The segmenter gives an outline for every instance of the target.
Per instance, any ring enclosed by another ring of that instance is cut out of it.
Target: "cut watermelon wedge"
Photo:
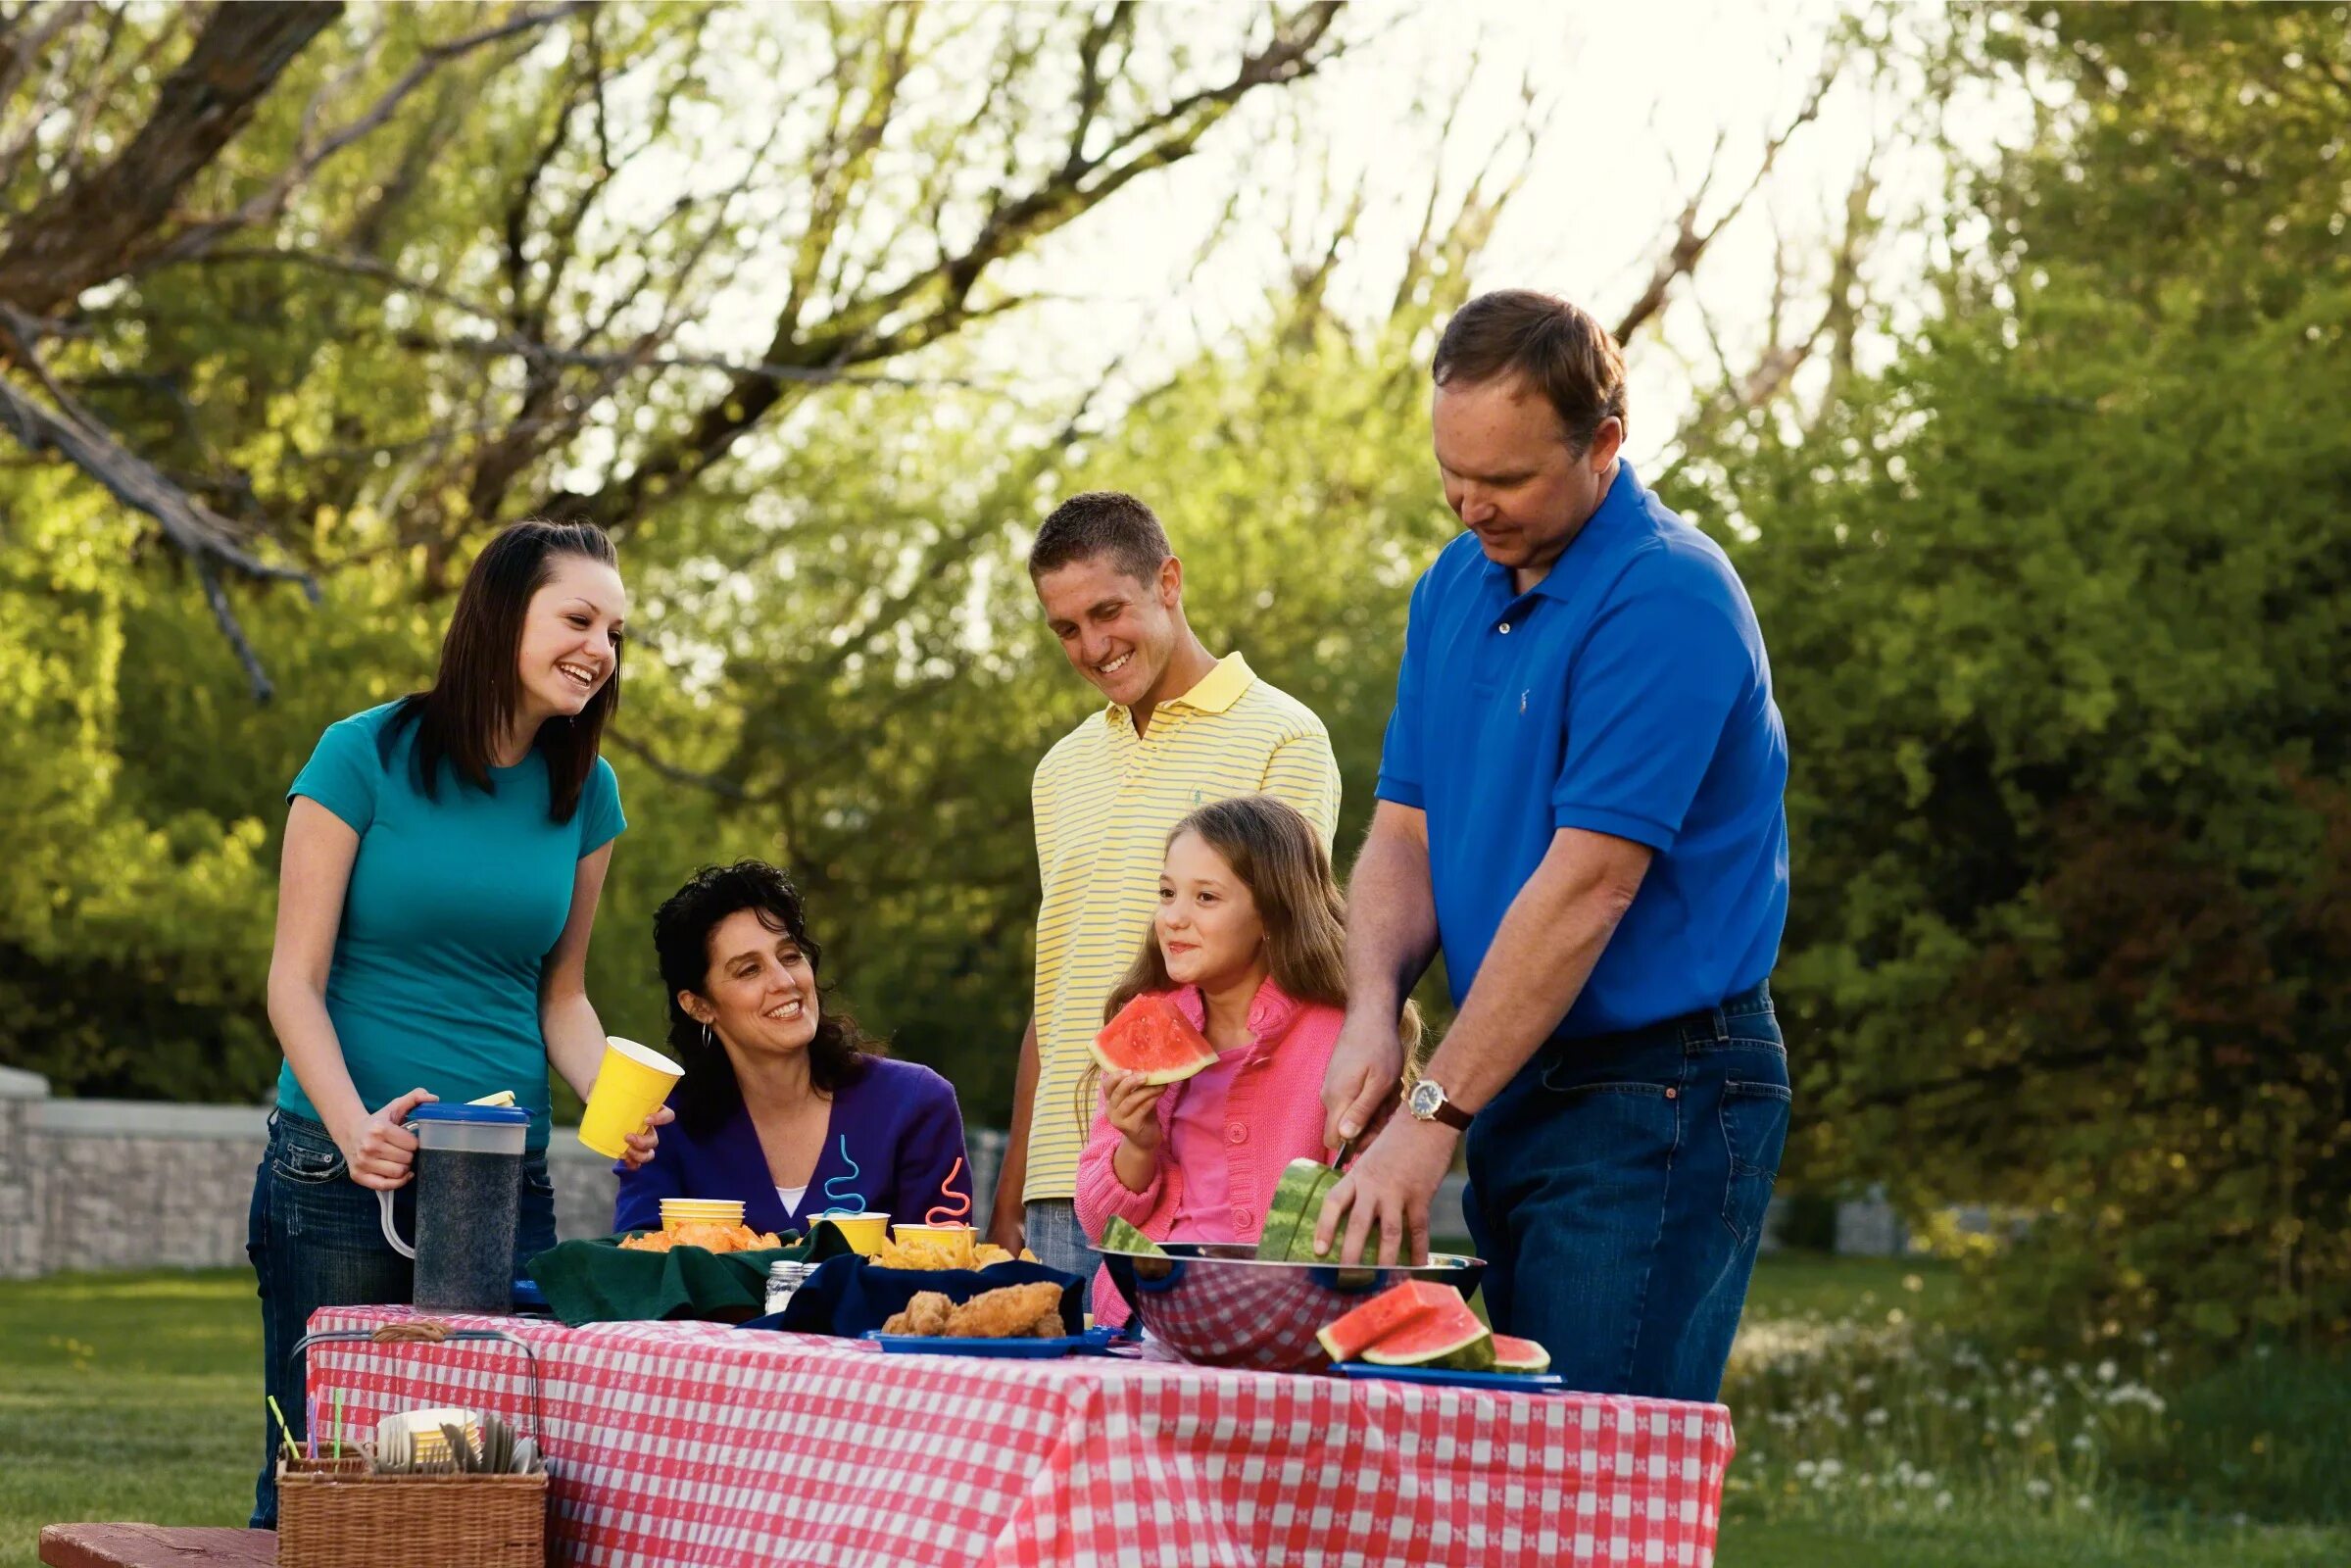
[[[1456,1293],[1447,1291],[1452,1299],[1394,1331],[1363,1350],[1362,1361],[1389,1366],[1424,1366],[1486,1371],[1494,1365],[1494,1336]]]
[[[1143,995],[1128,1004],[1094,1039],[1093,1054],[1105,1070],[1141,1074],[1145,1083],[1162,1085],[1185,1080],[1216,1062],[1217,1052],[1165,995]]]
[[[1532,1340],[1497,1334],[1493,1336],[1494,1369],[1497,1372],[1540,1373],[1548,1369],[1551,1358],[1546,1348]]]
[[[1334,1362],[1353,1361],[1372,1346],[1460,1299],[1459,1294],[1443,1285],[1415,1280],[1394,1286],[1319,1331],[1317,1338]]]

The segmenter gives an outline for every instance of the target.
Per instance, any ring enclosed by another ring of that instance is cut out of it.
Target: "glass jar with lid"
[[[779,1260],[770,1265],[765,1289],[764,1309],[768,1315],[783,1311],[796,1291],[817,1267],[817,1263],[807,1261]]]

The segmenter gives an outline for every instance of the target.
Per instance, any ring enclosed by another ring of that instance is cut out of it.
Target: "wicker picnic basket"
[[[357,1456],[299,1461],[279,1459],[278,1568],[378,1568],[388,1560],[449,1568],[545,1568],[549,1474],[458,1474],[373,1475]],[[529,1361],[532,1381],[532,1434],[544,1445],[540,1383],[535,1353],[520,1339],[496,1331],[453,1330],[429,1319],[376,1329],[312,1334],[296,1345],[296,1354],[322,1341],[435,1344],[453,1340],[502,1340],[522,1349]]]

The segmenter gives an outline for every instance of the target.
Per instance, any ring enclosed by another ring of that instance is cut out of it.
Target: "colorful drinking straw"
[[[965,1220],[971,1211],[972,1203],[969,1195],[955,1192],[952,1184],[963,1167],[963,1157],[958,1156],[941,1185],[943,1196],[955,1200],[959,1206],[951,1206],[944,1202],[934,1206],[925,1213],[924,1222],[929,1225],[952,1224]]]
[[[850,1166],[849,1175],[828,1178],[824,1185],[824,1194],[832,1208],[828,1211],[858,1214],[866,1213],[866,1205],[860,1194],[855,1190],[854,1184],[862,1170],[850,1155],[844,1134],[839,1144],[842,1160]],[[853,1183],[851,1191],[844,1195],[835,1192],[836,1186],[842,1183]]]

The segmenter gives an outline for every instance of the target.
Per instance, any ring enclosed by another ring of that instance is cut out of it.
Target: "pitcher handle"
[[[381,1231],[386,1241],[395,1250],[408,1259],[415,1260],[416,1256],[415,1249],[401,1239],[397,1232],[393,1208],[394,1191],[378,1189]]]

